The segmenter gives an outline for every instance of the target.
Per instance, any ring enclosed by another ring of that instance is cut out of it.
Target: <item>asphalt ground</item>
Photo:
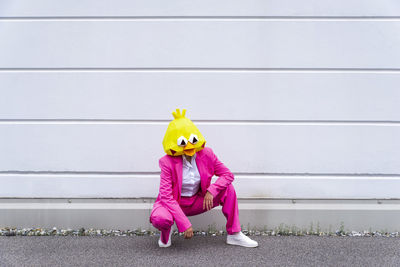
[[[20,236],[0,237],[0,266],[7,266],[229,266],[365,266],[400,266],[400,237],[382,237],[378,236],[370,237],[328,236],[250,236],[260,244],[258,248],[247,248],[225,244],[227,236],[195,236],[188,240],[176,235],[172,237],[172,245],[168,248],[159,248],[157,243],[159,236],[128,236],[124,237],[106,236]]]

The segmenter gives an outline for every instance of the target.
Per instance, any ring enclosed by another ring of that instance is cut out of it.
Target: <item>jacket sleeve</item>
[[[160,159],[159,161],[159,165],[161,169],[160,182],[160,199],[161,203],[172,215],[176,223],[179,232],[183,232],[192,226],[192,225],[187,217],[184,213],[179,204],[173,197],[172,190],[172,179],[171,168],[168,166]]]
[[[232,172],[221,162],[213,152],[211,148],[209,148],[210,150],[211,160],[214,166],[214,174],[219,177],[216,181],[216,182],[210,185],[207,189],[213,196],[214,197],[221,191],[226,189],[233,181],[234,180],[234,176]]]

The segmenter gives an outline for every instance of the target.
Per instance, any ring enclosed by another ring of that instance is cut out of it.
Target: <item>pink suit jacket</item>
[[[182,156],[174,156],[166,155],[159,159],[159,167],[161,168],[159,194],[153,206],[153,210],[159,205],[164,206],[172,215],[176,223],[179,232],[183,232],[192,226],[189,220],[179,205],[181,196],[182,180],[182,167],[183,161]],[[234,180],[234,176],[231,172],[217,157],[209,147],[205,147],[197,153],[195,160],[201,179],[201,196],[205,196],[207,190],[215,197],[221,190],[225,190]],[[211,184],[211,180],[214,175],[219,176],[215,183]]]

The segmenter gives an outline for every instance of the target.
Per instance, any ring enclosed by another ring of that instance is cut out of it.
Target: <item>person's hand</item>
[[[185,239],[189,239],[193,237],[193,231],[192,227],[189,227],[184,233],[184,237]]]
[[[213,195],[208,191],[207,191],[204,198],[203,205],[203,211],[206,207],[208,211],[209,210],[213,208]]]

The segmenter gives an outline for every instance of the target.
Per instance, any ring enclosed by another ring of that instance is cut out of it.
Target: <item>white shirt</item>
[[[198,192],[200,185],[201,180],[200,175],[198,171],[195,159],[196,158],[196,154],[194,154],[191,159],[191,162],[187,161],[185,155],[182,155],[183,159],[182,178],[182,183],[181,196],[192,196],[196,194]]]

